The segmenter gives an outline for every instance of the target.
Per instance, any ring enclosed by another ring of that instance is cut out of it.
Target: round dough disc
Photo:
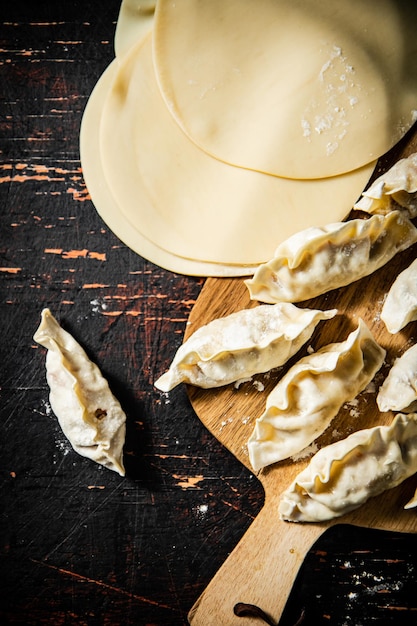
[[[176,2],[160,0],[156,9],[154,29],[154,55],[157,78],[167,106],[176,121],[194,142],[208,153],[227,163],[284,177],[304,179],[329,177],[356,169],[378,158],[392,147],[412,125],[417,107],[417,3],[406,0],[313,0],[183,0]]]
[[[170,271],[182,274],[196,276],[231,277],[248,275],[254,273],[255,267],[230,266],[200,262],[176,256],[160,248],[144,237],[136,225],[129,222],[118,206],[107,184],[101,164],[99,145],[99,129],[103,103],[112,84],[116,70],[116,60],[105,71],[96,85],[88,101],[82,120],[80,135],[80,150],[83,173],[88,190],[96,209],[104,221],[114,233],[118,237],[129,247],[138,254],[155,264]],[[142,197],[146,197],[145,190]]]

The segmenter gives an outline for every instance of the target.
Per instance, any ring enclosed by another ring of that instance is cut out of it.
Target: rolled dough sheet
[[[122,0],[117,21],[115,34],[114,47],[116,56],[121,57],[135,44],[139,41],[152,29],[156,0]]]

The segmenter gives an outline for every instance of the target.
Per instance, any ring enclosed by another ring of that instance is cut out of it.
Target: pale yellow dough
[[[399,160],[387,171],[376,179],[369,188],[364,191],[354,208],[372,213],[378,213],[385,214],[396,208],[402,208],[411,220],[417,216],[417,153],[413,153],[407,157]]]
[[[115,31],[114,47],[116,56],[120,57],[124,54],[135,44],[139,41],[152,29],[156,0],[122,0]]]
[[[157,265],[174,272],[190,275],[221,276],[241,276],[251,271],[251,267],[229,266],[199,262],[175,256],[156,246],[144,237],[134,224],[130,223],[120,210],[108,186],[102,169],[99,151],[99,127],[103,105],[115,74],[117,62],[114,61],[101,76],[90,97],[83,117],[80,135],[80,148],[84,179],[96,208],[103,220],[120,239],[133,250]],[[123,0],[120,10],[115,35],[115,47],[116,55],[121,56],[134,44],[141,40],[152,27],[154,2],[150,0]]]
[[[157,76],[167,107],[176,121],[197,145],[220,160],[243,167],[292,178],[318,178],[338,175],[362,166],[379,157],[395,144],[412,124],[417,106],[417,4],[408,0],[382,0],[367,2],[360,0],[219,0],[183,0],[179,1],[159,0],[155,14],[154,37],[154,53]]]
[[[130,49],[118,64],[114,81],[104,103],[100,129],[100,152],[105,179],[125,219],[137,229],[149,242],[171,254],[200,262],[220,264],[219,275],[227,275],[225,267],[254,265],[271,257],[278,243],[301,228],[344,218],[363,189],[373,170],[375,162],[344,176],[312,181],[298,181],[279,178],[230,166],[210,157],[186,137],[169,113],[156,83],[152,59],[151,38],[147,37],[144,42]]]
[[[136,223],[130,223],[120,209],[109,188],[103,172],[99,147],[99,127],[101,118],[102,108],[116,71],[117,63],[115,60],[106,70],[100,78],[91,95],[84,113],[80,133],[80,153],[84,179],[97,211],[105,222],[118,237],[135,252],[159,266],[174,272],[188,275],[207,276],[241,276],[251,271],[250,267],[220,265],[194,261],[173,255],[152,243],[141,233]],[[143,203],[147,202],[146,192],[143,192]],[[152,210],[148,203],[147,209]]]
[[[417,258],[398,275],[392,284],[387,294],[381,310],[380,317],[389,332],[394,334],[405,328],[409,322],[417,321]]]
[[[248,451],[251,464],[255,471],[296,454],[311,444],[326,430],[345,402],[351,401],[368,385],[382,365],[386,352],[375,340],[364,322],[360,319],[357,329],[351,333],[345,341],[326,345],[315,353],[309,354],[298,360],[278,382],[267,398],[265,411],[256,421],[254,429],[248,441]]]

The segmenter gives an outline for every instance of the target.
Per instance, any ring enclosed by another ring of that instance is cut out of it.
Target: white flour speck
[[[311,125],[309,121],[304,118],[301,121],[301,123],[303,131],[303,136],[306,137],[310,137],[311,135]]]
[[[162,392],[161,394],[161,398],[165,406],[171,403],[170,396],[169,397],[169,392]]]

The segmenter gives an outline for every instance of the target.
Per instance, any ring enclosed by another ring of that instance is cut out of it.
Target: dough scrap
[[[50,405],[64,433],[76,452],[124,476],[123,454],[126,426],[126,416],[99,369],[88,357],[83,349],[69,333],[64,331],[48,309],[43,309],[40,324],[34,335],[34,340],[48,350],[46,358],[46,369],[47,381],[50,388]]]

